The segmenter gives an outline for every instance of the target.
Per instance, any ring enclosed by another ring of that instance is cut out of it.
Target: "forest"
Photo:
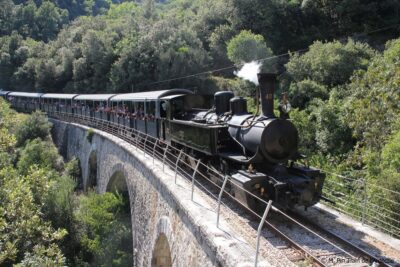
[[[64,163],[52,141],[50,134],[51,125],[43,113],[37,112],[31,115],[19,114],[12,110],[4,100],[0,98],[0,259],[0,266],[132,266],[132,241],[129,204],[122,195],[108,192],[100,195],[91,190],[83,192],[79,182],[81,175],[80,167],[76,158]]]
[[[161,1],[72,0],[2,0],[0,16],[0,88],[7,90],[44,92],[89,93],[131,92],[172,88],[186,88],[205,94],[221,90],[231,90],[252,100],[255,96],[255,85],[236,77],[234,73],[243,63],[262,59],[263,70],[279,73],[279,89],[275,96],[277,101],[282,92],[288,92],[292,110],[289,116],[299,129],[301,141],[301,152],[308,157],[308,163],[331,173],[337,173],[353,179],[362,179],[373,185],[400,192],[400,4],[397,0],[168,0]],[[0,148],[2,175],[0,173],[0,183],[7,183],[9,175],[4,175],[3,166],[13,166],[12,177],[27,177],[27,172],[35,172],[39,183],[50,182],[39,177],[40,169],[28,168],[29,163],[19,163],[29,148],[45,145],[34,139],[23,145],[20,130],[10,129],[1,117],[2,134]],[[399,220],[398,207],[392,203],[400,203],[400,195],[384,191],[383,198],[375,203],[384,207]],[[8,255],[0,254],[0,264],[5,259],[9,262],[24,258],[11,243]],[[54,246],[50,252],[41,248],[24,250],[30,253],[58,256],[60,250]],[[66,184],[65,173],[69,165],[63,167],[50,175]],[[46,229],[54,239],[63,237],[63,232],[58,232],[48,224]],[[353,196],[358,192],[355,184],[346,184],[346,194]],[[375,195],[374,187],[368,186],[369,194]],[[20,183],[33,183],[22,178]],[[342,207],[349,212],[352,207]],[[5,156],[10,152],[14,157]],[[34,189],[31,197],[35,199]]]

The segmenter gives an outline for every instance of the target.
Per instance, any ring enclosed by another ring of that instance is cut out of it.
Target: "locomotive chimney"
[[[274,112],[274,89],[276,82],[277,75],[273,73],[259,73],[258,76],[259,85],[262,111],[262,116],[269,118],[274,117],[275,117]]]

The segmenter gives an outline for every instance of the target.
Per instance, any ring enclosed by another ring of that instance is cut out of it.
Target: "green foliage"
[[[292,54],[289,61],[286,65],[286,68],[290,78],[296,82],[300,82],[308,79],[329,88],[339,85],[347,83],[355,70],[364,69],[368,67],[369,61],[374,55],[374,51],[366,44],[355,42],[350,39],[345,45],[337,41],[326,43],[318,41],[314,43],[309,47],[309,51],[302,55],[296,54]]]
[[[352,79],[349,89],[353,94],[348,100],[348,123],[352,128],[356,137],[369,148],[373,150],[380,150],[388,137],[394,131],[399,129],[397,120],[400,114],[399,104],[400,102],[400,95],[398,91],[400,84],[400,38],[387,43],[386,49],[382,55],[378,55],[371,63],[367,71],[358,72]]]
[[[304,109],[311,100],[319,99],[324,100],[328,99],[329,97],[328,91],[326,87],[314,81],[306,79],[296,83],[291,83],[289,90],[290,103],[291,103],[293,107],[298,107],[296,108]]]
[[[23,174],[27,174],[33,164],[41,168],[50,169],[61,170],[63,165],[62,159],[59,155],[57,149],[52,142],[48,141],[43,141],[40,139],[35,139],[28,142],[25,147],[21,150],[19,159],[17,165],[19,171]]]
[[[65,175],[61,176],[57,176],[53,183],[45,200],[43,209],[46,219],[52,222],[53,228],[64,229],[69,233],[58,243],[64,255],[69,266],[74,266],[79,265],[79,252],[81,248],[79,238],[79,224],[77,224],[77,220],[74,215],[74,210],[77,209],[79,203],[77,200],[74,190],[76,186],[76,182],[68,176]]]
[[[65,266],[65,259],[59,249],[56,245],[52,244],[53,245],[47,246],[39,245],[34,247],[32,252],[26,252],[22,261],[18,264],[13,265],[16,267],[41,267],[45,266],[47,267],[54,266],[61,267]]]
[[[352,149],[355,142],[352,137],[352,131],[346,123],[344,119],[342,104],[340,106],[340,101],[336,99],[330,99],[330,101],[318,105],[313,111],[313,113],[316,119],[316,142],[320,152],[326,155],[331,155],[340,156],[345,155],[348,151]]]
[[[226,54],[236,54],[227,50],[227,43],[241,35],[240,43],[256,49],[249,49],[232,58],[234,63],[272,55],[271,49],[276,53],[285,53],[289,50],[303,49],[316,40],[330,40],[360,32],[356,39],[379,45],[396,33],[395,28],[374,34],[370,41],[362,32],[399,23],[399,4],[392,0],[344,1],[333,1],[333,5],[325,1],[269,1],[267,5],[263,0],[217,0],[143,1],[139,4],[131,1],[109,0],[96,0],[16,1],[4,0],[1,4],[7,12],[2,12],[0,46],[0,86],[6,89],[48,92],[127,92],[172,87],[197,87],[199,91],[209,92],[210,80],[207,76],[168,82],[155,86],[146,86],[153,81],[188,75],[212,68],[224,67],[231,64]],[[363,57],[361,51],[348,51],[347,56],[351,64],[338,67],[339,80],[346,77],[354,62],[353,57]],[[265,61],[265,70],[281,72],[286,59]],[[228,78],[232,77],[232,72],[228,70],[217,74]],[[326,85],[310,77],[314,81]]]
[[[53,266],[61,266],[64,260],[57,244],[58,240],[62,239],[66,234],[64,230],[54,230],[49,222],[45,221],[42,213],[40,199],[45,196],[48,191],[49,186],[47,176],[43,175],[36,170],[25,176],[19,175],[16,171],[11,168],[5,168],[0,170],[0,200],[2,204],[0,208],[0,265],[7,265],[22,262],[23,266],[27,266],[29,262],[46,262]]]
[[[400,130],[399,130],[393,134],[389,139],[388,143],[386,143],[382,150],[382,166],[386,169],[391,169],[391,170],[399,172],[400,170]]]
[[[254,99],[256,92],[256,86],[252,83],[248,81],[239,78],[233,79],[229,79],[216,76],[211,77],[211,79],[214,85],[215,91],[219,90],[224,91],[233,91],[236,95],[246,97],[253,97]]]
[[[227,54],[229,59],[236,64],[240,64],[253,61],[253,60],[265,58],[272,56],[273,54],[271,49],[267,47],[263,36],[255,34],[250,31],[246,30],[242,30],[239,34],[232,38],[227,44]],[[267,68],[268,65],[271,70],[272,65],[270,61],[266,62],[264,67]]]
[[[15,148],[16,140],[15,136],[11,135],[8,130],[4,128],[0,128],[0,169],[5,167],[8,166],[13,163],[13,159],[15,155]]]
[[[27,141],[39,138],[43,140],[49,140],[51,125],[48,121],[44,114],[40,111],[35,111],[29,116],[25,118],[18,127],[16,131],[16,135],[18,146],[24,145]]]
[[[17,152],[16,145],[17,141],[15,136],[13,133],[15,129],[15,125],[20,123],[21,117],[9,107],[8,103],[7,103],[2,99],[0,99],[0,169],[10,166],[14,163],[16,156],[16,150]]]
[[[79,160],[75,158],[72,159],[64,165],[64,174],[72,179],[77,183],[79,179],[82,175],[82,172]]]
[[[8,17],[10,25],[12,25],[8,30],[14,30],[25,37],[31,37],[38,40],[48,41],[49,40],[55,38],[61,27],[68,22],[68,11],[59,8],[52,2],[48,1],[44,1],[41,5],[37,5],[33,2],[30,1],[25,4],[17,5],[10,4],[8,8],[11,8],[12,16]]]
[[[121,195],[110,193],[105,193],[100,195],[90,191],[87,196],[80,196],[80,205],[75,215],[82,227],[81,237],[80,238],[82,246],[85,251],[85,259],[93,263],[94,266],[128,266],[132,265],[132,247],[128,244],[132,244],[131,228],[129,215],[124,211],[125,203]]]
[[[311,108],[306,110],[293,109],[290,114],[290,118],[295,125],[299,133],[300,140],[299,147],[299,151],[307,156],[311,156],[317,151],[316,138],[316,122],[315,124],[316,118],[311,113]]]
[[[89,128],[91,129],[88,129],[86,139],[87,139],[89,143],[91,143],[93,138],[94,133],[93,129]]]
[[[317,154],[321,154],[327,157],[340,157],[343,159],[353,147],[355,142],[352,136],[352,132],[344,119],[344,111],[340,104],[340,100],[332,98],[327,101],[315,100],[304,110],[300,110],[296,109],[291,112],[291,118],[298,129],[300,138],[300,150],[307,155],[310,156]]]
[[[139,13],[139,8],[137,4],[134,2],[123,2],[125,3],[117,4],[112,4],[106,15],[108,19],[117,19],[129,16],[135,16],[138,11]]]
[[[18,120],[19,115],[12,111],[6,103],[0,99],[0,254],[0,266],[132,266],[132,239],[129,207],[129,203],[122,196],[109,193],[102,195],[98,195],[91,191],[88,196],[80,195],[74,191],[76,187],[76,182],[80,177],[81,173],[78,159],[74,159],[64,165],[60,156],[51,141],[38,138],[31,140],[23,140],[22,136],[29,138],[39,135],[47,140],[49,132],[47,121],[43,119],[43,115],[39,114],[26,115],[23,121],[25,125],[16,129],[12,122]],[[46,130],[34,130],[33,133],[22,135],[21,128],[26,132],[36,124]],[[12,131],[19,134],[21,146],[17,149],[17,140]],[[14,162],[19,151],[18,162]]]

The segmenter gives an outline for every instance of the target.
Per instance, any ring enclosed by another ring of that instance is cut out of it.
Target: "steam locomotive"
[[[61,112],[84,115],[121,124],[153,136],[198,158],[212,169],[230,176],[232,183],[229,188],[233,196],[245,205],[254,210],[260,210],[264,208],[259,199],[273,200],[275,205],[284,209],[290,209],[296,206],[302,206],[306,208],[315,204],[322,198],[322,189],[325,177],[319,170],[303,166],[297,163],[301,157],[298,150],[299,135],[296,128],[284,113],[278,118],[274,113],[274,88],[276,84],[276,75],[267,73],[258,74],[262,112],[260,116],[248,113],[246,99],[234,96],[230,91],[217,92],[213,97],[195,94],[189,90],[179,89],[123,94],[97,94],[93,95],[73,94],[52,94],[9,92],[0,91],[0,95],[7,99],[15,109],[28,112],[37,109],[47,112]],[[243,189],[251,192],[258,197],[245,193]],[[209,172],[210,178],[214,179],[213,175]]]

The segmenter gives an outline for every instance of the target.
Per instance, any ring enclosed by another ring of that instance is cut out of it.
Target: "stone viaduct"
[[[255,249],[236,235],[227,222],[227,218],[221,217],[220,228],[216,228],[215,202],[205,194],[195,190],[194,201],[191,201],[190,182],[178,176],[178,184],[174,183],[174,172],[168,168],[163,171],[159,162],[154,164],[150,156],[145,156],[141,150],[114,136],[94,129],[91,141],[87,138],[88,128],[81,125],[52,120],[53,126],[53,138],[61,153],[67,159],[74,157],[79,159],[82,171],[84,188],[93,187],[99,193],[116,190],[120,192],[126,192],[129,196],[134,265],[138,266],[167,267],[174,266],[189,267],[222,266],[254,266]],[[261,258],[257,266],[270,266],[267,262]]]

